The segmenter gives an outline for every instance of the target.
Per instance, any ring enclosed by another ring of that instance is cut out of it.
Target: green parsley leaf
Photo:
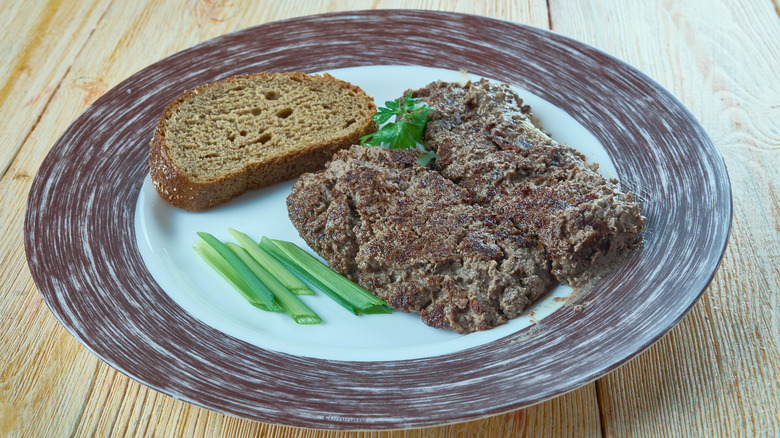
[[[361,137],[361,145],[373,145],[377,146],[386,145],[391,149],[404,149],[417,147],[417,143],[422,141],[422,137],[429,113],[432,108],[417,98],[413,98],[410,93],[403,97],[403,105],[400,99],[385,102],[385,107],[380,107],[372,119],[379,125],[385,124],[377,132]],[[386,123],[393,117],[397,119],[393,122]]]

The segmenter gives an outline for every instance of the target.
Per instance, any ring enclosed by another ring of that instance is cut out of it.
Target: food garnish
[[[315,292],[293,273],[297,274],[354,314],[391,313],[393,309],[383,301],[345,277],[337,273],[293,243],[263,237],[259,244],[246,234],[231,228],[229,232],[239,243],[223,242],[207,232],[197,232],[199,237],[193,247],[199,255],[233,285],[250,304],[263,310],[272,311],[285,311],[297,324],[316,324],[323,320],[296,295],[311,295]]]
[[[401,103],[401,98],[385,102],[385,107],[379,107],[372,119],[379,125],[384,124],[379,130],[371,134],[361,137],[361,146],[380,146],[385,145],[390,149],[407,149],[418,148],[422,151],[418,157],[419,164],[426,165],[431,159],[436,158],[436,154],[423,148],[421,144],[424,130],[430,112],[433,108],[422,102],[420,98],[414,98],[409,92]],[[387,122],[393,117],[397,117],[394,122]]]
[[[237,230],[230,228],[228,231],[249,254],[262,266],[271,273],[291,292],[296,295],[313,295],[314,293],[310,288],[272,256],[264,250],[250,237],[246,234]]]
[[[276,311],[281,310],[281,306],[276,302],[272,293],[228,247],[211,234],[203,232],[198,232],[199,239],[194,243],[194,248],[203,259],[213,267],[224,277],[254,306],[264,310]]]
[[[298,324],[316,324],[322,321],[320,317],[315,313],[272,274],[267,270],[243,247],[229,241],[226,246],[237,255],[265,286],[271,291],[283,310]]]
[[[297,274],[311,283],[335,301],[356,315],[361,313],[368,314],[391,313],[393,309],[382,300],[360,286],[333,270],[316,258],[293,243],[285,241],[263,237],[260,243],[260,247],[268,252]]]

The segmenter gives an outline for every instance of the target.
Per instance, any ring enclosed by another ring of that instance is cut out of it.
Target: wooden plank
[[[54,436],[72,428],[81,408],[80,403],[68,403],[72,400],[84,399],[90,391],[89,380],[96,367],[96,359],[77,344],[53,318],[35,289],[26,266],[22,241],[22,221],[27,192],[37,166],[7,172],[17,154],[26,146],[30,147],[31,134],[73,60],[78,54],[109,3],[103,0],[66,5],[59,1],[25,3],[5,1],[0,2],[0,27],[3,36],[0,41],[5,62],[0,65],[0,117],[5,122],[0,144],[0,236],[0,289],[3,293],[0,303],[0,330],[5,334],[0,341],[1,372],[0,399],[0,436],[35,436],[29,430],[51,431]],[[78,384],[66,386],[61,384],[61,375],[66,375]]]
[[[4,129],[0,141],[0,176],[4,173],[22,146],[73,60],[77,55],[107,7],[109,0],[95,0],[67,3],[60,0],[49,0],[45,2],[30,2],[26,3],[2,0],[0,4],[0,27],[4,36],[0,41],[0,47],[6,62],[0,63],[0,77],[4,78],[0,85],[0,119],[4,121],[4,126],[13,129]]]
[[[776,377],[780,371],[780,310],[777,306],[780,287],[780,215],[778,197],[780,91],[778,87],[780,58],[780,16],[771,2],[731,2],[725,1],[658,2],[634,2],[630,7],[612,2],[550,2],[553,29],[591,44],[630,63],[654,78],[680,99],[703,124],[723,156],[731,177],[734,211],[731,241],[716,277],[703,298],[678,327],[640,357],[598,382],[604,430],[608,436],[644,435],[661,436],[729,436],[743,433],[749,436],[775,436],[780,434],[780,386]],[[611,26],[599,27],[592,24],[609,22]]]
[[[32,29],[24,41],[36,41],[41,52],[30,52],[28,60],[57,55],[49,62],[60,74],[32,75],[25,79],[39,95],[36,109],[19,115],[9,126],[27,127],[28,132],[17,141],[19,146],[6,156],[8,170],[0,181],[2,212],[0,219],[0,288],[5,292],[0,299],[1,327],[14,336],[0,340],[3,384],[0,388],[0,436],[122,435],[139,436],[348,436],[451,436],[485,432],[493,436],[537,436],[568,432],[580,436],[599,435],[599,421],[594,384],[531,408],[457,425],[393,433],[350,434],[273,426],[222,415],[175,400],[131,380],[99,361],[68,334],[50,314],[37,293],[26,267],[22,242],[24,207],[33,176],[50,147],[80,112],[112,86],[158,59],[212,37],[258,23],[316,13],[365,8],[364,4],[356,1],[318,2],[263,2],[244,5],[237,2],[188,2],[141,0],[132,2],[99,3],[101,7],[68,9],[69,18],[80,38],[65,38],[44,31],[61,18],[59,10],[48,9],[51,18],[45,19],[47,9],[43,7],[30,18],[17,8],[12,15],[28,21],[19,22],[19,30]],[[378,1],[373,7],[436,9],[495,16],[544,27],[548,24],[545,2],[495,3],[428,1]],[[13,98],[16,88],[9,87],[7,95]]]

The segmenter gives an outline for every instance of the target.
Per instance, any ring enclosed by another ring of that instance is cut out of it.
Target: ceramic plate
[[[217,411],[265,422],[325,429],[382,429],[420,427],[462,421],[522,408],[576,388],[608,373],[656,341],[684,316],[713,278],[728,239],[731,213],[730,185],[724,163],[701,126],[675,98],[639,71],[589,46],[550,32],[510,22],[453,13],[384,10],[319,15],[266,24],[220,37],[176,54],[138,72],[101,97],[77,119],[51,149],[32,186],[25,223],[25,243],[30,271],[49,308],[72,335],[108,364],[141,383],[179,399]],[[207,213],[188,213],[171,208],[157,198],[148,179],[147,153],[152,131],[165,105],[187,89],[233,75],[261,71],[329,72],[364,88],[381,103],[430,80],[486,77],[510,83],[522,95],[555,138],[583,151],[640,198],[647,221],[643,246],[571,305],[561,305],[570,291],[559,287],[529,314],[491,331],[464,336],[425,327],[415,315],[399,314],[355,318],[316,296],[311,303],[326,321],[320,326],[298,328],[282,318],[263,318],[210,275],[190,249],[197,229],[228,239],[227,227],[239,228],[251,234],[299,240],[286,217],[283,201],[291,182],[254,192]]]

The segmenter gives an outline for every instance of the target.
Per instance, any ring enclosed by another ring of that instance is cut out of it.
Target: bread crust
[[[149,150],[149,169],[151,178],[159,195],[172,206],[194,212],[207,210],[224,203],[248,191],[272,185],[323,168],[335,152],[360,142],[361,137],[376,131],[376,125],[372,119],[376,109],[373,99],[357,86],[325,74],[321,76],[294,72],[279,73],[264,73],[234,76],[219,82],[204,84],[179,96],[166,107],[155,129]],[[179,105],[212,87],[218,87],[246,79],[269,81],[280,75],[305,83],[324,81],[344,89],[345,98],[363,99],[367,110],[360,114],[354,114],[355,122],[347,134],[317,142],[304,143],[281,156],[273,157],[264,161],[245,165],[236,171],[226,172],[216,179],[204,182],[198,181],[175,163],[169,150],[171,144],[166,137],[167,125]]]

